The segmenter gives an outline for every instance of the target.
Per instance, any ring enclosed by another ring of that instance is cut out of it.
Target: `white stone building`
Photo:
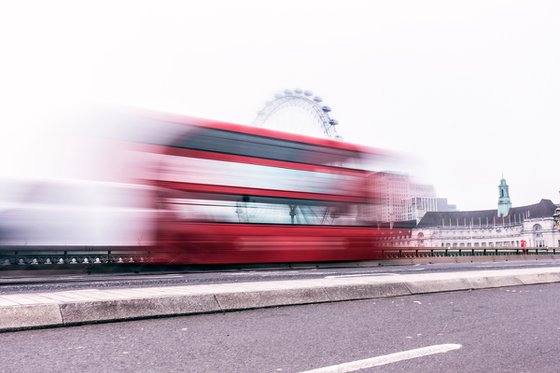
[[[449,213],[441,212],[428,212],[411,233],[410,246],[451,247],[489,248],[494,247],[521,247],[524,240],[527,247],[560,247],[560,234],[552,217],[553,212],[556,207],[552,201],[543,199],[537,204],[510,209],[510,214],[506,217],[497,217],[497,210],[474,211]]]
[[[519,247],[525,245],[529,247],[560,247],[560,232],[555,223],[553,216],[557,206],[551,200],[543,199],[537,204],[519,207],[511,207],[511,202],[509,198],[508,186],[502,177],[499,188],[499,197],[498,208],[493,210],[441,212],[427,212],[416,226],[411,231],[408,246],[467,248]]]

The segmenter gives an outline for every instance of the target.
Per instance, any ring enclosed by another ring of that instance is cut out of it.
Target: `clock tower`
[[[498,217],[504,217],[508,215],[509,210],[511,207],[511,202],[509,194],[509,188],[502,174],[502,178],[500,181],[500,185],[498,186],[499,190],[499,196],[497,213]]]

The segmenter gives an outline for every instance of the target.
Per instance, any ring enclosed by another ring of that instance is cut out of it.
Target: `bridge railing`
[[[58,247],[36,246],[11,246],[0,248],[0,268],[13,265],[82,264],[86,265],[101,264],[151,263],[152,259],[153,248],[133,246],[109,247]],[[473,256],[512,256],[551,255],[560,254],[560,247],[459,247],[387,247],[381,249],[383,259],[442,257]]]
[[[0,247],[0,266],[19,265],[62,264],[93,264],[122,263],[142,263],[150,261],[151,251],[149,247],[129,246],[114,246],[110,247],[98,246],[74,246],[70,247],[33,245],[17,246]]]
[[[382,249],[382,255],[384,259],[403,258],[438,257],[461,256],[487,256],[510,255],[537,255],[560,254],[560,247],[488,247],[484,248],[480,247],[463,247],[459,248],[455,247],[394,247]]]

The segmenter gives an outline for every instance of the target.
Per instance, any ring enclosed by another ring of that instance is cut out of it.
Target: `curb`
[[[232,283],[217,285],[174,286],[157,288],[111,289],[100,290],[92,289],[49,293],[8,295],[0,296],[0,332],[49,327],[54,327],[149,318],[235,311],[271,307],[381,298],[432,293],[560,282],[560,267],[437,273],[414,274],[383,276],[345,277],[303,280],[276,281],[253,283]]]

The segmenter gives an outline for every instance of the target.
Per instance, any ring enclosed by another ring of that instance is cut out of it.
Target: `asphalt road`
[[[205,284],[306,279],[346,276],[374,276],[390,273],[395,275],[411,273],[435,273],[439,272],[521,268],[556,266],[560,265],[560,260],[550,259],[534,260],[462,263],[441,263],[421,265],[408,265],[344,267],[331,267],[300,269],[257,269],[186,272],[160,273],[145,273],[97,274],[37,275],[33,273],[17,275],[0,273],[0,294],[49,292],[93,288],[123,288]]]
[[[264,309],[220,314],[213,314],[17,332],[0,334],[0,372],[213,372],[298,372],[350,363],[363,367],[373,362],[385,364],[377,367],[360,370],[367,372],[558,372],[560,365],[560,322],[557,315],[560,302],[560,283],[438,294]]]

